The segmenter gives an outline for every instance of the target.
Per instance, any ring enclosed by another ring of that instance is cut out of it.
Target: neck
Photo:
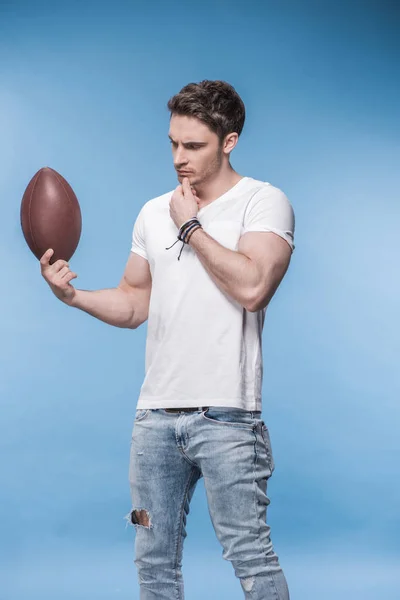
[[[203,184],[200,183],[193,186],[200,201],[199,204],[199,209],[215,200],[228,191],[242,179],[243,177],[232,169],[223,174],[219,173],[214,179],[208,181]]]

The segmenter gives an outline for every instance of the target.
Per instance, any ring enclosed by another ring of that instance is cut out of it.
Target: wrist
[[[196,234],[196,231],[203,229],[201,225],[193,229],[193,231],[191,231],[187,240],[187,244],[190,244],[192,237],[192,236]]]
[[[80,291],[75,289],[75,292],[72,297],[68,297],[63,299],[63,302],[69,306],[79,308],[78,303],[78,292]]]

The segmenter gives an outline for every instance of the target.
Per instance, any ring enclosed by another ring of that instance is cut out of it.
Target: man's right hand
[[[69,283],[72,279],[77,277],[77,274],[70,271],[68,262],[61,259],[57,260],[54,264],[50,265],[49,261],[54,252],[52,249],[48,249],[40,259],[41,273],[44,278],[57,298],[69,305],[71,304],[76,294],[75,288]]]

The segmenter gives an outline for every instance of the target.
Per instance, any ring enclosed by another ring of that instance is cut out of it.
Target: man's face
[[[171,143],[174,166],[177,172],[178,179],[181,184],[184,177],[188,177],[192,186],[201,185],[214,177],[217,174],[221,167],[224,155],[223,151],[219,146],[219,137],[213,132],[201,121],[195,117],[179,115],[172,115],[170,121],[169,136]],[[182,175],[177,171],[183,171]]]

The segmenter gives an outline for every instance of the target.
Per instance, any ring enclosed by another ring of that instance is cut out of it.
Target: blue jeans
[[[189,504],[198,480],[203,476],[210,517],[217,537],[223,548],[222,558],[231,561],[247,600],[289,600],[289,593],[286,580],[273,548],[270,536],[270,528],[266,523],[266,509],[270,502],[266,494],[267,482],[275,467],[268,430],[259,412],[223,407],[211,407],[193,412],[168,412],[164,409],[137,409],[132,434],[129,471],[132,507],[126,518],[135,528],[135,562],[138,573],[141,600],[183,600],[182,553]]]

